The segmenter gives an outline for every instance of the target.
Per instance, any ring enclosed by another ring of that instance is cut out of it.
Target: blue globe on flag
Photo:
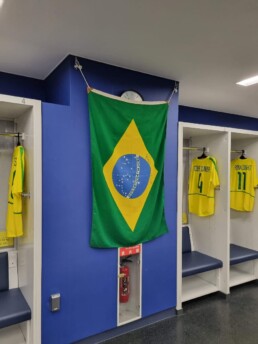
[[[145,159],[138,155],[134,154],[128,154],[120,157],[117,161],[113,169],[112,175],[112,179],[115,187],[118,192],[124,197],[133,199],[138,197],[142,195],[146,188],[148,184],[150,176],[151,169],[149,163]]]

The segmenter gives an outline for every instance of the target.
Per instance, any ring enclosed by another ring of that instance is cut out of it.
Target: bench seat
[[[9,289],[9,284],[8,261],[8,252],[1,252],[0,255],[0,329],[9,326],[26,321],[31,319],[31,310],[24,297],[20,289],[18,288],[13,289]]]
[[[189,226],[182,227],[182,277],[185,277],[212,270],[217,269],[222,267],[223,265],[222,261],[213,257],[202,253],[198,251],[192,251],[190,233]]]
[[[222,261],[197,251],[190,251],[192,252],[185,253],[183,254],[182,259],[182,277],[184,277],[216,269],[221,268],[222,266]]]
[[[251,260],[258,259],[258,251],[257,251],[240,246],[234,244],[230,244],[230,265],[234,265],[237,264]]]
[[[31,319],[31,312],[30,308],[27,303],[19,288],[14,288],[16,289],[12,289],[0,292],[0,328],[2,328],[19,323],[26,321]]]

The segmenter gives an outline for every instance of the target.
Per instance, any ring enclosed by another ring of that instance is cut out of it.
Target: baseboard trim
[[[86,338],[75,343],[73,344],[99,344],[107,340],[112,339],[119,336],[145,327],[156,323],[169,318],[176,316],[176,312],[175,308],[171,308],[171,309],[166,310],[147,317],[138,320],[133,322],[113,329],[93,336]]]

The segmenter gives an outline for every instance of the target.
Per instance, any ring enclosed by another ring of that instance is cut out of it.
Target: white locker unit
[[[178,211],[177,272],[177,310],[182,309],[182,302],[216,291],[220,291],[225,294],[229,293],[230,287],[258,279],[258,226],[258,202],[256,199],[253,211],[248,212],[236,211],[230,208],[230,172],[231,160],[240,156],[242,151],[246,151],[246,156],[251,158],[258,162],[258,132],[254,131],[186,123],[179,123],[178,144],[179,149],[178,160]],[[192,250],[196,250],[220,260],[223,264],[222,268],[187,277],[182,278],[182,212],[188,212],[187,199],[187,189],[190,165],[193,158],[199,156],[203,147],[208,149],[208,154],[216,158],[218,166],[220,182],[220,189],[216,191],[215,214],[211,216],[201,217],[188,213],[188,222],[191,232]],[[241,250],[254,250],[254,256],[245,260],[241,252],[237,257],[237,263],[233,264],[233,254],[232,245]],[[185,146],[200,148],[200,149],[183,150]]]
[[[14,239],[14,247],[4,248],[0,248],[0,251],[8,251],[9,257],[9,288],[15,288],[19,287],[22,293],[31,309],[31,321],[8,327],[0,330],[0,343],[20,343],[32,344],[41,342],[41,273],[42,259],[41,255],[42,239],[42,168],[41,125],[41,103],[40,101],[4,95],[0,95],[0,122],[7,121],[13,124],[13,132],[17,132],[22,133],[21,142],[25,150],[25,166],[23,208],[23,224],[24,236]],[[13,147],[6,152],[6,147],[0,147],[0,151],[1,167],[5,161],[8,166],[5,172],[5,176],[1,181],[0,195],[2,199],[3,203],[7,203],[7,190],[13,150],[17,143],[17,138],[11,138]],[[5,216],[1,212],[1,229],[4,228]],[[6,128],[6,132],[10,132],[9,128]]]
[[[235,211],[237,210],[230,209],[230,243],[246,248],[258,251],[258,229],[257,225],[258,221],[258,201],[256,198],[253,211],[249,212]],[[258,133],[253,131],[232,129],[230,132],[231,134],[231,155],[230,160],[236,159],[241,155],[241,151],[244,150],[246,157],[253,158],[258,164]],[[230,287],[254,280],[258,278],[258,259],[248,261],[230,266]],[[257,199],[257,190],[256,192],[256,197]]]
[[[125,248],[118,248],[118,274],[117,287],[118,285],[117,294],[117,326],[123,325],[141,318],[142,316],[141,304],[142,302],[142,245],[136,245],[136,246]],[[120,289],[123,282],[124,275],[121,270],[123,263],[124,259],[129,260],[125,264],[129,270],[129,280],[127,281],[129,285],[125,285],[129,290],[129,296],[127,302],[121,302],[120,295],[121,291]]]
[[[220,291],[225,294],[229,294],[229,288],[228,284],[229,276],[229,215],[228,210],[229,196],[229,192],[227,187],[229,179],[229,165],[228,156],[230,147],[228,134],[224,128],[186,123],[179,123],[178,183],[178,217],[177,248],[178,252],[177,259],[177,310],[182,309],[182,302],[211,293],[216,291]],[[208,150],[207,154],[216,158],[219,171],[220,185],[220,189],[215,191],[215,214],[211,216],[201,217],[188,213],[188,221],[191,231],[191,239],[192,249],[213,257],[220,260],[223,264],[222,268],[182,278],[182,211],[186,210],[188,183],[190,166],[193,158],[200,156],[204,147]],[[189,148],[195,148],[188,150],[184,149],[187,143]]]

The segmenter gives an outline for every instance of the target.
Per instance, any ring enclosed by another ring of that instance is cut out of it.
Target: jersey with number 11
[[[208,156],[207,158],[201,159],[196,158],[192,161],[189,180],[188,198],[189,210],[190,213],[193,213],[199,216],[209,216],[214,214],[215,210],[215,188],[219,186],[219,179],[217,165],[215,157]]]
[[[239,158],[231,161],[231,169],[230,192],[230,207],[235,210],[242,211],[252,211],[253,209],[255,197],[255,188],[258,183],[256,171],[256,164],[255,160],[250,158],[242,159]]]

